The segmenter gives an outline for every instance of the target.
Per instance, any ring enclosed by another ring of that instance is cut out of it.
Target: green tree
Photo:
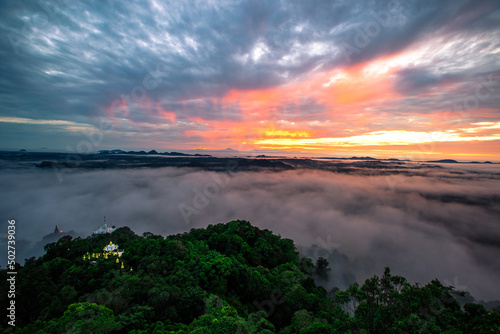
[[[323,280],[328,280],[328,274],[331,269],[329,268],[328,267],[329,263],[325,258],[321,257],[320,256],[317,260],[316,265],[315,272],[318,277]]]
[[[86,333],[108,333],[120,328],[119,323],[115,321],[115,318],[112,311],[104,306],[93,303],[84,302],[70,305],[62,317],[50,320],[49,322],[45,324],[44,329],[47,333],[69,333],[73,334]]]

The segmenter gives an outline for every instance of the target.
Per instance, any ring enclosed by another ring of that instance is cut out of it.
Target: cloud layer
[[[500,235],[499,174],[495,167],[484,168],[465,166],[452,169],[435,169],[426,176],[381,175],[375,176],[349,175],[319,171],[252,172],[222,173],[170,168],[134,170],[77,172],[67,173],[60,184],[52,171],[5,170],[0,177],[3,188],[0,210],[3,214],[2,225],[6,230],[6,219],[17,219],[17,240],[38,241],[56,226],[66,231],[73,230],[83,236],[89,235],[105,216],[109,225],[130,226],[136,233],[151,232],[164,235],[183,232],[193,228],[238,219],[248,220],[257,227],[270,229],[306,248],[316,244],[322,248],[316,255],[326,257],[332,264],[335,284],[346,284],[352,279],[362,280],[374,274],[380,274],[385,266],[413,281],[425,283],[435,278],[470,291],[475,297],[487,300],[500,298],[497,287],[500,268],[498,257]],[[27,255],[28,244],[20,242],[18,260]]]

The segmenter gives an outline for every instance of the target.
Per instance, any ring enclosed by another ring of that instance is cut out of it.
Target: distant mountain
[[[425,162],[434,163],[459,163],[458,161],[451,159],[441,159],[443,160],[427,161]]]
[[[161,154],[164,154],[162,155],[177,156],[190,156],[190,154],[188,154],[177,152],[166,152]]]
[[[120,149],[115,149],[113,150],[99,150],[98,153],[101,154],[121,154],[128,153]]]
[[[99,150],[98,153],[101,154],[123,154],[144,155],[157,155],[178,156],[195,156],[199,157],[203,156],[207,157],[211,157],[211,155],[205,154],[189,154],[177,152],[168,152],[160,153],[155,150],[150,150],[149,152],[143,151],[124,151],[120,149],[115,149],[113,150]]]
[[[161,153],[162,155],[175,156],[195,156],[199,157],[202,156],[207,157],[211,157],[211,155],[205,154],[197,154],[199,153],[193,154],[189,154],[177,152],[164,152],[166,153]]]
[[[319,159],[323,159],[342,160],[366,160],[375,161],[380,160],[380,159],[369,157],[359,157],[353,156],[351,157],[319,157]],[[397,159],[387,159],[390,160],[399,160]]]
[[[482,164],[480,163],[488,164],[492,164],[492,162],[490,161],[481,162],[479,161],[472,161],[469,163],[474,164]]]
[[[348,159],[359,160],[380,160],[375,158],[369,157],[358,157],[354,156]]]

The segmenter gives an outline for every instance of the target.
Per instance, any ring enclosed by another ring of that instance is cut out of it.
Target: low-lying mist
[[[16,219],[17,259],[21,263],[35,252],[34,245],[57,226],[64,231],[72,230],[85,237],[107,217],[107,225],[130,226],[136,233],[151,232],[165,236],[212,224],[240,219],[294,240],[303,252],[314,257],[323,256],[332,266],[330,286],[336,285],[343,288],[354,280],[361,281],[375,274],[381,275],[385,266],[390,266],[393,273],[403,275],[411,281],[425,283],[436,278],[459,289],[467,290],[478,299],[500,299],[498,284],[500,277],[500,179],[497,174],[456,173],[441,169],[430,176],[369,176],[341,174],[315,170],[272,172],[211,172],[185,168],[84,171],[71,171],[59,182],[52,170],[5,170],[0,177],[2,188],[0,205],[2,234],[7,232],[7,219]],[[3,256],[0,265],[6,266]]]

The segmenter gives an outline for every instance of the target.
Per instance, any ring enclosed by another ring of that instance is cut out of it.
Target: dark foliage
[[[46,253],[43,257],[27,259],[24,266],[19,266],[16,285],[16,328],[9,326],[5,317],[1,323],[2,329],[9,333],[258,333],[500,333],[500,312],[486,312],[483,306],[467,303],[462,310],[454,297],[455,291],[435,280],[424,286],[409,284],[402,276],[392,276],[388,267],[382,277],[368,278],[363,285],[354,284],[344,292],[336,289],[329,292],[314,283],[313,274],[327,280],[329,270],[327,259],[320,258],[315,266],[310,259],[300,259],[292,241],[275,235],[270,231],[258,229],[245,221],[234,221],[164,238],[150,233],[138,236],[127,227],[118,229],[112,233],[83,239],[66,236],[45,247]],[[83,258],[86,254],[99,253],[111,240],[125,251],[121,258]],[[7,291],[7,270],[0,270],[2,291]],[[6,294],[1,294],[2,304],[7,305]]]

